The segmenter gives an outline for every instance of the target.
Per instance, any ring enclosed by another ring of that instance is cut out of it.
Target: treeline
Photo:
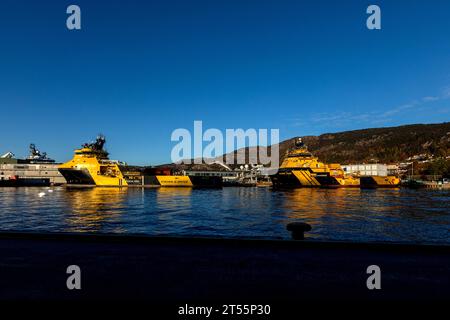
[[[446,178],[450,178],[450,160],[441,158],[427,163],[422,166],[421,167],[420,174],[427,175],[434,175],[441,176]]]

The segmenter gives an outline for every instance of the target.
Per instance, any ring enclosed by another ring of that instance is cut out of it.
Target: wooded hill
[[[450,156],[450,122],[436,124],[416,124],[393,127],[362,129],[335,133],[327,133],[317,136],[299,136],[284,141],[279,144],[280,164],[289,149],[294,148],[294,143],[298,137],[302,137],[309,150],[323,162],[328,163],[339,163],[343,164],[354,163],[395,163],[405,161],[409,158],[418,155],[432,155],[437,158]],[[177,165],[178,169],[205,170],[224,170],[222,166],[196,164],[198,165]],[[249,159],[249,147],[244,150],[246,157],[246,163],[256,163],[258,159]],[[216,160],[224,161],[225,156],[216,158]],[[234,151],[235,156],[239,151]],[[252,147],[257,149],[261,147]],[[271,147],[269,147],[269,155]]]
[[[310,136],[302,137],[311,152],[325,162],[349,163],[372,162],[377,161],[383,163],[390,163],[403,161],[410,157],[422,154],[433,155],[436,157],[444,157],[450,155],[450,122],[438,124],[417,124],[394,127],[380,128],[375,128],[323,134],[319,136]],[[295,138],[280,143],[280,156],[284,155],[287,149],[294,144]]]

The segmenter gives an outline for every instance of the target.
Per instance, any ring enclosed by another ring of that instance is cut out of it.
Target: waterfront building
[[[346,174],[352,174],[360,176],[386,176],[390,175],[388,171],[388,166],[385,164],[348,164],[346,165],[342,165],[342,167]]]

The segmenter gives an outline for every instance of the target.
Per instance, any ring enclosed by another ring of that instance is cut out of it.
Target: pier
[[[435,182],[424,182],[424,186],[425,188],[434,189],[450,189],[450,183],[444,183],[446,184]]]
[[[2,271],[0,275],[0,299],[7,300],[23,299],[32,300],[76,300],[135,299],[166,303],[198,301],[224,303],[242,301],[264,303],[270,301],[340,300],[401,301],[413,299],[432,301],[450,299],[450,246],[397,244],[301,241],[254,240],[160,237],[110,235],[72,234],[13,233],[0,233],[0,251]],[[81,270],[81,290],[67,290],[66,285],[67,275],[66,270],[69,265],[78,265]],[[369,265],[378,265],[381,270],[381,290],[369,290],[366,286],[368,275],[366,271]]]

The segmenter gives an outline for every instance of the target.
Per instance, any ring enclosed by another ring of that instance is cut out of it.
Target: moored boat
[[[17,187],[22,186],[43,186],[64,184],[66,182],[64,178],[58,171],[58,164],[52,159],[48,157],[46,152],[42,152],[36,148],[35,144],[30,144],[29,149],[29,156],[26,158],[16,158],[13,152],[8,152],[0,156],[0,186],[13,186]]]
[[[106,141],[105,136],[99,135],[95,142],[83,144],[82,148],[76,150],[73,158],[69,161],[63,164],[58,167],[59,172],[65,177],[68,185],[97,186],[108,186],[121,187],[134,186],[189,187],[222,187],[222,178],[216,176],[208,177],[183,175],[175,173],[171,168],[157,168],[133,166],[129,166],[118,161],[108,159],[108,152],[103,148]]]
[[[340,164],[326,164],[320,161],[310,153],[300,137],[296,142],[294,148],[286,156],[276,174],[272,175],[271,178],[274,187],[328,187],[332,188],[343,187],[359,187],[360,183],[359,178],[352,175],[346,175]]]

